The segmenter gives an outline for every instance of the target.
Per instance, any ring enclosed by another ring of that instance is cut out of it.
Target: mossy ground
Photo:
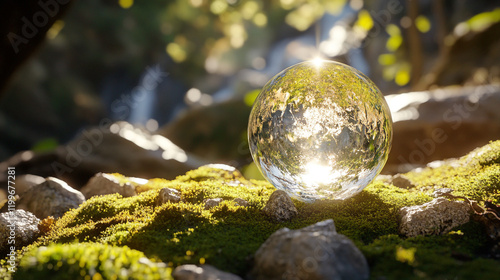
[[[494,279],[500,275],[500,262],[487,257],[489,242],[482,226],[472,221],[445,235],[408,238],[398,236],[398,209],[405,206],[422,204],[433,199],[430,195],[435,188],[449,187],[455,190],[454,194],[466,196],[479,201],[490,199],[498,205],[500,198],[500,141],[496,141],[451,164],[406,174],[417,187],[410,189],[403,189],[376,181],[359,194],[343,201],[320,201],[310,204],[294,201],[299,213],[298,217],[289,222],[277,224],[268,219],[261,211],[274,188],[265,181],[247,180],[235,173],[204,167],[192,171],[171,181],[160,179],[150,180],[146,185],[136,186],[139,196],[124,198],[117,194],[91,198],[76,209],[69,211],[52,225],[51,229],[32,244],[18,251],[23,256],[13,279],[25,279],[25,275],[66,275],[57,272],[77,271],[81,278],[100,277],[106,278],[119,265],[125,266],[130,272],[124,279],[134,278],[140,273],[153,279],[178,265],[188,263],[201,264],[205,263],[244,276],[251,267],[251,257],[268,236],[281,227],[296,229],[327,219],[334,219],[338,232],[351,238],[366,256],[370,266],[372,279]],[[173,188],[181,191],[183,202],[155,205],[160,188]],[[133,255],[129,262],[107,264],[106,257],[85,259],[83,264],[73,261],[85,255],[101,254],[105,251],[107,255]],[[141,258],[153,264],[160,261],[168,264],[167,268],[152,266],[145,271],[141,266],[133,266],[133,262]],[[209,198],[224,198],[223,202],[218,206],[209,210],[204,209],[203,200]],[[249,201],[249,207],[238,206],[231,200],[238,197]],[[6,265],[5,260],[2,264],[5,276]]]

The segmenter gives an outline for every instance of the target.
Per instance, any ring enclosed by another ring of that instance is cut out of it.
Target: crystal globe
[[[392,121],[390,111],[382,94],[372,81],[356,69],[340,63],[329,61],[308,61],[291,66],[275,76],[265,85],[255,101],[249,118],[248,133],[249,146],[254,162],[267,180],[277,188],[285,191],[291,196],[304,201],[313,201],[319,199],[346,199],[361,191],[378,175],[386,162],[392,144]]]

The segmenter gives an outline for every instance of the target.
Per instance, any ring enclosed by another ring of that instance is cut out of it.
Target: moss
[[[34,279],[146,279],[171,279],[171,268],[166,267],[163,263],[158,263],[145,257],[143,253],[139,251],[131,249],[125,246],[121,247],[100,244],[88,243],[79,243],[77,244],[56,244],[45,247],[39,247],[27,253],[24,257],[20,264],[19,269],[14,275],[13,279],[21,279],[25,280]]]
[[[479,201],[491,200],[494,204],[500,204],[500,141],[497,141],[473,151],[468,155],[437,168],[426,168],[417,172],[410,172],[405,175],[416,185],[417,190],[429,193],[438,188],[450,188],[454,190],[453,194],[470,198]]]
[[[76,209],[71,210],[48,227],[44,235],[32,244],[17,252],[23,256],[17,275],[35,269],[30,261],[35,256],[37,273],[56,273],[49,266],[53,258],[60,258],[62,247],[69,252],[76,246],[84,245],[87,250],[104,250],[108,248],[140,251],[146,257],[167,263],[171,267],[188,263],[206,263],[243,276],[250,268],[249,258],[272,233],[282,227],[297,229],[327,219],[333,219],[339,233],[346,235],[358,245],[369,261],[373,279],[485,279],[500,274],[500,268],[497,261],[487,258],[488,240],[481,226],[473,222],[463,225],[448,235],[407,238],[398,237],[398,211],[401,207],[421,204],[431,200],[431,192],[438,187],[451,187],[459,194],[482,200],[491,198],[498,204],[500,163],[500,140],[478,150],[466,157],[434,169],[428,168],[421,171],[406,174],[417,187],[410,189],[403,189],[378,181],[374,182],[358,195],[342,201],[319,201],[310,204],[294,201],[299,214],[294,220],[281,224],[272,223],[261,211],[274,189],[269,183],[257,180],[246,180],[239,173],[204,167],[189,172],[173,180],[153,179],[142,185],[138,196],[124,198],[117,194],[91,198]],[[155,202],[160,190],[165,187],[174,188],[181,193],[182,203],[167,203],[157,206]],[[221,205],[205,211],[203,200],[208,198],[223,198]],[[249,201],[249,207],[237,206],[233,199],[238,197]],[[53,248],[54,257],[44,251],[41,246]],[[2,266],[5,271],[6,265],[4,259]]]

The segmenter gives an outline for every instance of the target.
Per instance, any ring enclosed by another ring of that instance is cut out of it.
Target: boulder
[[[238,167],[251,161],[251,157],[246,140],[242,140],[242,135],[246,132],[248,123],[248,117],[250,113],[251,107],[247,105],[241,100],[231,100],[221,103],[215,103],[209,106],[205,106],[196,108],[186,111],[177,118],[159,130],[159,134],[165,136],[185,151],[189,152],[213,162],[230,162]]]
[[[89,181],[81,190],[86,199],[87,199],[93,196],[100,195],[112,194],[117,193],[124,197],[128,197],[137,195],[135,188],[130,182],[120,182],[119,178],[115,177],[113,174],[99,173],[92,177]]]
[[[463,156],[475,148],[489,143],[490,141],[500,139],[500,128],[498,124],[500,119],[500,85],[485,85],[476,87],[448,88],[430,91],[414,92],[386,96],[393,118],[393,129],[394,133],[392,148],[383,173],[402,173],[407,172],[417,167],[423,167],[432,161]]]
[[[53,216],[54,218],[58,218],[64,215],[64,213],[71,209],[78,208],[79,205],[85,201],[84,195],[80,192],[72,188],[63,181],[56,178],[49,177],[42,183],[31,188],[22,194],[16,204],[17,209],[23,209],[31,212],[40,219],[43,219],[49,216]]]
[[[109,119],[103,119],[100,125],[85,129],[71,141],[67,144],[57,147],[54,151],[37,153],[29,152],[21,152],[0,164],[0,183],[8,181],[5,175],[8,166],[16,167],[17,174],[32,174],[44,177],[56,177],[68,183],[76,189],[80,189],[98,172],[109,173],[118,172],[130,177],[148,178],[161,178],[172,179],[181,174],[207,163],[194,156],[190,155],[163,136],[155,134],[126,122],[111,123]]]
[[[350,239],[336,232],[333,220],[326,220],[298,230],[281,229],[272,234],[261,246],[255,254],[254,265],[251,275],[255,280],[266,279],[306,279],[310,280],[329,279],[348,279],[352,280],[369,278],[369,269],[367,261],[361,252]]]
[[[40,221],[35,215],[27,211],[20,209],[15,209],[17,210],[1,213],[0,216],[0,240],[3,240],[0,243],[0,252],[11,246],[15,246],[17,249],[21,249],[21,246],[28,244],[35,240],[39,234],[38,224]],[[15,244],[8,241],[10,236],[12,236],[12,232],[14,232],[15,240]]]
[[[400,209],[400,221],[399,230],[400,234],[410,237],[414,237],[420,235],[436,235],[448,233],[452,229],[470,221],[470,207],[465,201],[451,201],[443,197],[439,197],[427,203],[420,205],[404,207]]]
[[[176,267],[172,274],[175,280],[242,280],[242,278],[236,275],[227,272],[221,271],[214,267],[209,265],[204,265],[200,266],[189,264]]]
[[[288,194],[282,190],[275,190],[271,195],[264,208],[263,207],[263,212],[275,222],[283,222],[288,221],[294,218],[298,213],[296,208]]]

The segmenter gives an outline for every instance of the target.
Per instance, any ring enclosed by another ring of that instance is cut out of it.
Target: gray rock
[[[237,198],[233,199],[234,203],[235,201],[237,205],[240,206],[247,207],[249,205],[248,201],[245,200],[240,198]]]
[[[405,189],[409,189],[415,187],[413,184],[405,175],[401,174],[398,174],[394,175],[378,175],[375,180],[379,180],[387,184],[391,184],[397,187]]]
[[[56,178],[49,177],[41,184],[34,186],[21,195],[19,200],[16,205],[18,209],[23,209],[31,212],[40,219],[43,219],[49,216],[53,216],[55,218],[59,218],[66,212],[71,209],[76,208],[85,201],[84,195],[80,192],[72,188],[63,181]]]
[[[409,189],[415,187],[411,181],[404,175],[400,174],[395,174],[397,175],[392,176],[391,184],[392,184],[397,187],[405,189]]]
[[[179,191],[175,189],[169,188],[164,188],[160,190],[160,191],[156,201],[156,204],[159,205],[163,204],[167,202],[171,202],[175,203],[180,201],[181,200],[180,195],[181,195]]]
[[[453,191],[453,189],[449,188],[441,188],[434,190],[434,191],[432,195],[433,197],[437,198],[442,196],[446,194],[451,194]]]
[[[226,272],[221,271],[214,267],[209,265],[198,266],[190,264],[187,264],[176,267],[172,274],[175,280],[243,280],[239,276]]]
[[[452,229],[470,221],[470,207],[465,201],[451,201],[443,197],[439,197],[427,203],[420,205],[400,208],[400,221],[399,232],[404,235],[410,237],[421,235],[435,235],[447,233]]]
[[[207,210],[217,206],[221,203],[223,199],[221,198],[214,198],[212,199],[205,199],[204,202],[205,205],[204,206],[205,210]]]
[[[119,181],[120,180],[111,174],[99,173],[92,177],[89,181],[81,190],[81,191],[87,199],[93,196],[102,195],[112,194],[117,193],[124,197],[128,197],[137,195],[135,188],[132,184],[128,182],[124,183]]]
[[[346,279],[353,280],[369,278],[369,268],[366,259],[353,242],[343,235],[336,233],[333,220],[327,220],[299,230],[290,230],[284,227],[272,234],[256,252],[254,266],[250,276],[257,280],[270,279],[306,279],[310,280],[323,279]]]
[[[30,243],[36,239],[39,233],[38,224],[40,220],[36,216],[29,212],[21,209],[17,209],[17,210],[6,212],[0,214],[0,251],[1,251],[11,246],[15,246],[18,250],[22,246]],[[15,245],[8,242],[10,236],[12,231],[14,232],[15,240]]]
[[[265,207],[263,208],[263,212],[273,220],[277,222],[281,222],[288,221],[294,218],[298,214],[297,210],[288,194],[281,190],[275,190],[272,194],[267,202]]]

